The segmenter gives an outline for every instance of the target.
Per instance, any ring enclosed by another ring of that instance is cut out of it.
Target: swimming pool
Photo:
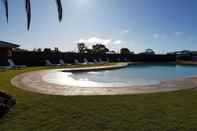
[[[197,76],[197,66],[195,65],[180,65],[172,64],[161,63],[157,64],[137,64],[131,65],[125,68],[118,69],[112,70],[94,71],[82,72],[74,72],[76,73],[68,72],[49,72],[48,74],[44,75],[42,79],[47,82],[53,84],[64,85],[74,87],[110,87],[131,86],[136,86],[151,85],[158,84],[162,81],[169,80],[173,80],[181,78],[188,77]]]

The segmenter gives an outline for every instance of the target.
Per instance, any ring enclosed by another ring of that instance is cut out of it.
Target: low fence
[[[86,58],[89,62],[93,62],[96,58],[96,60],[101,59],[104,61],[108,60],[111,62],[125,61],[130,62],[137,62],[135,61],[144,62],[175,62],[176,60],[176,56],[174,55],[149,55],[141,54],[135,55],[131,54],[127,55],[117,54],[88,54],[70,53],[54,53],[36,52],[14,52],[12,57],[10,58],[17,64],[31,66],[41,66],[45,65],[45,60],[49,60],[53,63],[55,64],[59,63],[60,58],[61,59],[65,61],[65,63],[74,63],[75,59],[76,59],[80,62],[84,62],[84,58]],[[4,57],[0,57],[0,66],[3,66],[8,65],[7,60],[9,58]]]

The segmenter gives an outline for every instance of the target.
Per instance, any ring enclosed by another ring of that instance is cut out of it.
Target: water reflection
[[[197,75],[197,66],[189,66],[170,64],[142,64],[140,65],[133,65],[126,68],[118,69],[119,70],[99,71],[94,71],[77,73],[65,72],[53,72],[46,74],[48,75],[43,76],[43,80],[47,81],[47,82],[55,84],[71,86],[76,87],[118,87],[122,86],[139,85],[143,85],[158,84],[160,81],[165,80],[169,80],[174,79],[191,76]]]

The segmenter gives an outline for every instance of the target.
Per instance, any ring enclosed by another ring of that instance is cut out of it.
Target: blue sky
[[[85,42],[90,46],[97,42],[103,42],[108,47],[117,50],[122,47],[127,47],[133,51],[140,52],[147,48],[151,48],[158,52],[165,52],[184,49],[197,50],[197,0],[62,0],[64,10],[63,15],[63,20],[60,24],[57,18],[57,14],[55,0],[32,0],[32,22],[30,31],[26,31],[26,22],[24,0],[9,0],[10,7],[9,25],[6,21],[3,8],[0,8],[0,40],[20,43],[22,48],[29,49],[51,47],[49,48],[58,47],[63,51],[76,50],[76,45],[78,41]],[[2,2],[0,6],[2,7]]]

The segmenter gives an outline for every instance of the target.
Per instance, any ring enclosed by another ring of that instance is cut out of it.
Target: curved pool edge
[[[188,89],[197,87],[197,77],[192,77],[174,80],[162,81],[159,84],[142,86],[119,87],[75,87],[59,85],[55,84],[51,84],[47,82],[42,79],[43,76],[50,72],[65,71],[65,69],[48,69],[50,70],[45,70],[30,72],[20,74],[14,77],[11,81],[12,85],[13,85],[24,90],[43,94],[56,95],[72,96],[87,95],[111,95],[136,94],[149,93],[164,92],[175,91],[184,89]],[[119,62],[119,64],[101,67],[71,68],[66,69],[66,71],[77,71],[75,70],[81,71],[79,70],[86,71],[93,70],[93,71],[97,70],[121,68],[128,66],[129,65],[124,63],[120,64]]]
[[[56,69],[56,71],[73,72],[77,72],[88,71],[95,71],[106,70],[110,70],[122,68],[129,66],[129,63],[124,62],[126,63],[121,62],[123,63],[119,63],[111,65],[98,66],[92,67],[88,67],[74,68],[59,69]]]

